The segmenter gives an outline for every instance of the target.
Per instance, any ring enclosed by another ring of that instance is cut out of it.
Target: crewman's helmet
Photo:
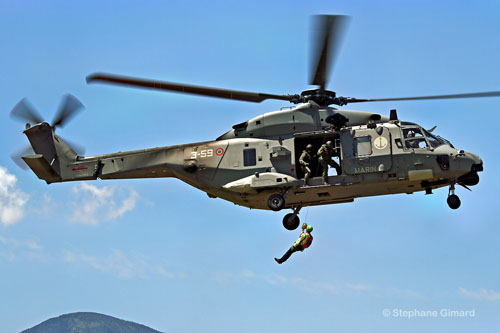
[[[309,152],[313,151],[313,147],[314,148],[312,144],[308,144],[306,147],[306,151]]]
[[[314,231],[313,230],[313,227],[310,225],[307,226],[307,231],[310,232]]]
[[[409,138],[415,137],[415,132],[413,130],[409,130],[411,131],[408,131],[407,136]]]
[[[332,149],[333,148],[332,143],[332,141],[327,141],[326,144],[327,148]]]
[[[302,225],[302,229],[305,230],[307,227],[308,226],[307,223],[303,223]]]

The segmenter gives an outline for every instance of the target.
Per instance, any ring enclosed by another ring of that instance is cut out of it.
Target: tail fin
[[[36,155],[24,156],[22,158],[39,178],[45,180],[48,184],[58,182],[73,180],[96,179],[94,170],[89,170],[88,166],[83,168],[75,169],[74,166],[78,158],[78,154],[73,149],[54,133],[54,129],[48,123],[44,122],[26,129],[23,133],[27,136]],[[86,171],[76,173],[74,171]]]

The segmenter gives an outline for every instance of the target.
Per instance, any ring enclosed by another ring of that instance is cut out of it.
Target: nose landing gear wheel
[[[459,198],[457,195],[453,194],[449,196],[448,195],[447,202],[448,204],[451,209],[455,209],[459,208],[461,203]]]
[[[294,230],[298,227],[300,223],[300,219],[296,214],[292,213],[289,213],[285,215],[283,219],[283,226],[288,230]]]
[[[282,209],[285,205],[285,201],[284,197],[280,194],[272,194],[268,199],[268,206],[271,210],[276,211],[278,211]]]

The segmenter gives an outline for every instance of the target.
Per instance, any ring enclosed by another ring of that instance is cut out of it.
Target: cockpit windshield
[[[443,138],[437,135],[434,135],[425,130],[423,130],[428,140],[431,147],[436,148],[441,145],[446,144],[447,144],[453,147],[450,142]]]
[[[405,149],[415,149],[436,148],[444,144],[449,145],[453,147],[451,143],[445,139],[437,135],[432,134],[424,129],[420,127],[415,124],[406,124],[414,126],[403,128],[404,143]]]
[[[451,142],[436,134],[432,134],[417,124],[409,122],[402,122],[402,129],[404,141],[404,147],[407,149],[419,149],[429,148],[433,149],[439,146],[444,145],[448,145],[454,148]]]

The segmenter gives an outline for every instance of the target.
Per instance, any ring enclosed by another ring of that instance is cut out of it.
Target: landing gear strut
[[[459,208],[461,203],[459,198],[458,196],[454,194],[455,188],[455,183],[451,183],[450,185],[449,194],[447,200],[447,202],[449,206],[451,209],[455,209]]]
[[[284,216],[283,221],[283,226],[288,230],[294,230],[298,227],[300,223],[300,219],[298,215],[299,211],[303,207],[299,206],[295,208],[293,208],[293,213],[289,213]]]

